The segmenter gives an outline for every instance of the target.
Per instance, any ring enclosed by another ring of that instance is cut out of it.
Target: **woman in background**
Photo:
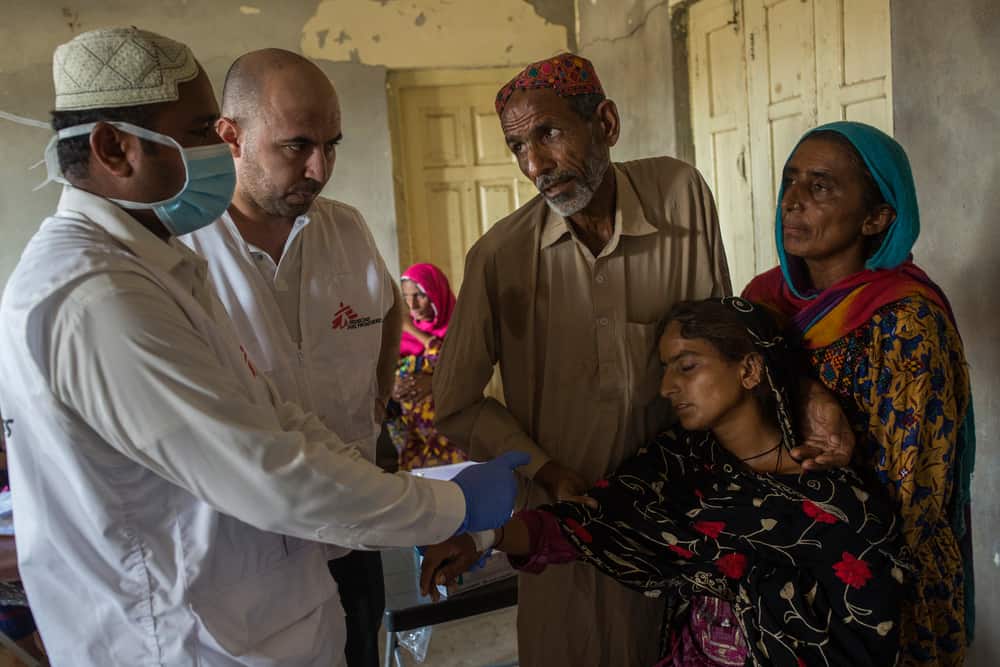
[[[434,424],[435,413],[431,385],[432,376],[456,301],[446,276],[438,267],[428,263],[418,263],[406,270],[401,277],[401,290],[409,311],[409,317],[404,317],[400,349],[400,358],[392,397],[397,405],[390,408],[390,418],[387,424],[391,438],[399,454],[399,466],[402,471],[461,462],[467,459],[466,454],[437,431]]]

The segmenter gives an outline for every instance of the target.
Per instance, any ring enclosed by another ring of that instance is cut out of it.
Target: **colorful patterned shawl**
[[[781,270],[777,267],[756,277],[744,290],[743,298],[765,306],[783,316],[801,336],[803,346],[808,350],[822,349],[869,322],[876,311],[889,304],[909,296],[919,295],[935,303],[948,313],[954,324],[954,318],[948,301],[938,286],[918,267],[909,260],[894,269],[866,270],[844,279],[825,290],[806,291],[804,296],[799,296],[790,289]]]

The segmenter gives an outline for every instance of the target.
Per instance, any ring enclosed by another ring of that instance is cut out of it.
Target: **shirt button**
[[[598,274],[595,279],[595,281],[599,284],[604,284],[606,280],[605,275],[603,274]]]
[[[609,319],[606,317],[602,317],[598,319],[598,323],[602,326],[607,326],[609,323]]]

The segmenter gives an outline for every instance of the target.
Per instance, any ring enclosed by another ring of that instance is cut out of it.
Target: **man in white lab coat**
[[[209,283],[205,262],[174,238],[209,224],[228,207],[236,180],[231,155],[213,129],[219,113],[209,80],[186,45],[132,27],[85,32],[57,49],[54,60],[56,138],[47,154],[50,175],[61,170],[66,184],[56,213],[41,224],[7,283],[0,306],[0,405],[7,428],[10,481],[17,520],[19,569],[38,625],[54,666],[173,665],[284,667],[343,664],[343,613],[327,568],[325,542],[353,547],[402,546],[437,541],[457,532],[480,529],[509,515],[515,491],[511,461],[472,467],[450,483],[382,473],[313,416],[284,401],[260,374]]]
[[[236,164],[237,182],[232,204],[218,222],[184,237],[184,241],[207,260],[210,277],[259,371],[273,381],[282,395],[316,413],[324,424],[373,462],[380,423],[393,381],[398,354],[402,301],[360,211],[347,204],[318,196],[332,175],[342,131],[339,99],[329,79],[315,64],[297,54],[279,49],[266,49],[242,55],[231,65],[224,86],[219,134],[230,147]],[[349,667],[376,667],[378,663],[378,630],[384,605],[382,569],[378,552],[339,552],[330,563],[346,613],[348,631],[346,653]]]

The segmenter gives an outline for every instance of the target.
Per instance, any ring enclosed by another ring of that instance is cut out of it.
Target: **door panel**
[[[508,178],[500,180],[482,180],[477,182],[479,219],[480,223],[480,233],[484,233],[497,221],[503,217],[509,212],[517,208],[517,180]]]
[[[778,264],[773,225],[776,198],[784,162],[800,136],[816,123],[816,95],[815,42],[813,28],[813,0],[746,0],[744,6],[746,10],[749,92],[751,139],[751,179],[754,196],[754,230],[756,257],[755,274]]]
[[[452,267],[452,273],[448,274],[450,280],[461,280],[461,274],[454,271],[463,266],[466,242],[464,225],[455,224],[444,226],[434,232],[433,239],[429,236],[424,238],[421,246],[425,251],[428,261],[442,267]],[[451,182],[431,182],[425,184],[425,198],[428,220],[432,225],[434,221],[465,220],[468,215],[465,203],[466,195],[465,189],[461,183]]]
[[[691,42],[690,77],[692,88],[692,115],[697,165],[715,195],[724,245],[734,286],[741,287],[754,275],[755,257],[751,194],[747,177],[748,141],[748,125],[743,34],[731,0],[706,0],[691,7],[689,33]]]
[[[820,123],[841,120],[856,120],[869,123],[888,133],[892,134],[891,67],[891,53],[889,0],[819,0],[816,5],[815,18],[817,34],[817,77],[820,82],[817,100]]]
[[[466,161],[460,119],[460,109],[456,108],[426,107],[422,106],[417,109],[424,137],[420,144],[423,150],[422,159],[424,167],[435,167],[463,165]]]

